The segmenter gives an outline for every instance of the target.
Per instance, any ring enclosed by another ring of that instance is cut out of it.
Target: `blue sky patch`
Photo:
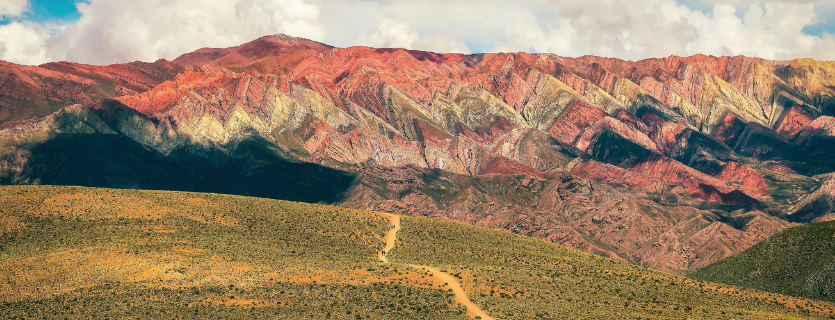
[[[825,32],[831,34],[835,34],[835,25],[833,24],[819,23],[821,24],[809,25],[805,26],[802,31],[807,34],[819,37]]]
[[[0,19],[0,24],[6,24],[16,20],[27,20],[42,23],[67,23],[77,21],[80,17],[80,13],[77,11],[76,4],[77,3],[86,1],[72,0],[30,0],[30,10],[21,17],[13,18],[6,18]]]

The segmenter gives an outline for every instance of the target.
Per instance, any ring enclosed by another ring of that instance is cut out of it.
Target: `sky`
[[[800,58],[835,60],[835,0],[529,0],[501,1],[491,0],[118,0],[0,0],[0,60],[33,65],[55,61],[70,61],[97,65],[174,58],[203,47],[227,47],[239,45],[265,35],[281,33],[306,38],[341,47],[354,46],[393,47],[440,52],[476,53],[489,52],[545,52],[570,57],[594,55],[633,60],[680,55],[742,55],[781,60]]]

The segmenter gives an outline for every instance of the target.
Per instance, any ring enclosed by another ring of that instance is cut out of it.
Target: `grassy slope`
[[[326,206],[235,196],[178,192],[121,190],[66,187],[16,186],[0,188],[0,310],[4,318],[269,318],[294,319],[468,319],[443,283],[436,283],[421,266],[436,266],[459,278],[470,299],[496,319],[631,318],[653,319],[760,318],[781,319],[828,318],[835,307],[831,304],[699,282],[614,261],[526,237],[442,221],[403,217],[395,248],[389,252],[390,265],[376,260],[390,222],[377,213]]]
[[[774,292],[835,302],[835,221],[808,224],[788,229],[738,254],[693,272],[689,275],[694,278],[759,289]]]

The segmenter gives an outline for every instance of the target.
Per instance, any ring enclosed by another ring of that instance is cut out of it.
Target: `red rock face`
[[[599,109],[577,100],[575,100],[563,111],[548,131],[547,132],[563,143],[569,145],[575,145],[579,142],[578,149],[585,150],[588,146],[588,141],[578,141],[583,135],[584,129],[589,128],[594,124],[597,123],[606,117],[606,113]]]
[[[252,136],[262,138],[292,159],[375,176],[353,187],[345,205],[444,218],[531,235],[604,255],[680,273],[736,252],[790,224],[767,215],[790,211],[792,202],[810,190],[808,177],[835,168],[835,157],[825,151],[832,141],[835,122],[827,114],[835,86],[835,66],[809,62],[779,62],[741,57],[671,57],[633,62],[599,57],[564,58],[550,54],[505,53],[464,55],[363,47],[335,48],[317,42],[282,35],[264,37],[231,49],[201,49],[173,60],[98,67],[64,63],[30,67],[0,63],[0,79],[5,80],[0,98],[0,122],[40,118],[70,104],[80,103],[97,112],[117,102],[145,117],[105,121],[112,129],[165,156],[187,145],[214,146],[230,153],[240,141]],[[394,180],[406,169],[469,177],[429,190],[424,188],[432,182]],[[694,209],[719,205],[756,210],[743,226],[724,224],[710,212]],[[0,139],[13,145],[34,128],[51,128],[48,120],[19,122],[0,132]],[[597,196],[563,197],[557,191],[583,187],[591,194],[602,185],[609,185],[607,195],[621,199],[634,192],[631,205],[622,205]],[[502,195],[484,188],[508,189],[495,181],[505,181],[518,188],[543,188],[532,195],[514,189]],[[0,162],[0,169],[22,170],[19,160]],[[679,208],[656,216],[647,207]],[[607,201],[606,212],[594,208],[594,201]],[[444,188],[461,189],[455,194],[444,194]],[[514,179],[529,178],[524,186]],[[472,181],[491,181],[486,187]],[[379,188],[367,186],[386,180]]]
[[[757,197],[762,198],[771,196],[771,192],[768,190],[764,175],[761,173],[747,166],[732,161],[726,163],[722,168],[721,172],[714,177],[728,184],[733,184],[738,185],[740,190]]]
[[[804,127],[810,123],[814,120],[808,113],[801,109],[796,106],[792,106],[787,112],[784,119],[780,124],[776,131],[776,132],[788,137],[791,137],[795,135]]]
[[[799,131],[797,135],[797,139],[801,141],[807,141],[810,139],[817,137],[831,137],[835,136],[835,117],[826,116],[822,116],[809,123],[802,127]]]
[[[692,194],[696,196],[718,202],[736,205],[742,205],[754,203],[757,201],[738,189],[726,185],[720,180],[702,173],[683,164],[674,160],[664,157],[656,157],[639,163],[628,168],[628,170],[637,173],[654,181],[662,181],[668,184],[680,186]]]
[[[485,164],[480,173],[483,175],[490,174],[520,175],[527,175],[541,179],[546,179],[550,177],[550,175],[543,173],[518,162],[506,158],[500,157],[501,158],[496,158]]]
[[[722,142],[725,142],[731,139],[736,139],[745,126],[746,122],[740,119],[735,115],[729,112],[724,118],[720,124],[714,131],[712,135],[718,140]]]
[[[616,166],[591,160],[582,163],[575,167],[572,173],[580,177],[608,184],[617,184],[626,186],[637,189],[644,189],[650,187],[653,183],[653,179],[645,174],[629,170]]]
[[[185,67],[163,60],[152,63],[137,62],[126,64],[103,66],[94,66],[63,62],[46,64],[39,66],[22,66],[0,61],[0,123],[44,117],[64,107],[75,104],[95,104],[103,99],[137,94],[148,90],[184,71]]]

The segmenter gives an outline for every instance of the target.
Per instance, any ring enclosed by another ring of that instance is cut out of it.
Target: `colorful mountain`
[[[42,92],[61,92],[62,82],[34,82],[41,91],[12,90],[22,98],[0,105],[11,120],[0,131],[0,182],[7,184],[53,184],[217,192],[314,202],[457,221],[526,235],[680,275],[739,252],[788,227],[829,215],[825,187],[823,175],[834,168],[835,63],[807,60],[773,61],[744,57],[672,57],[633,62],[599,57],[568,58],[549,54],[507,53],[463,55],[361,47],[340,48],[278,34],[228,49],[202,49],[173,60],[139,65],[160,75],[112,96],[88,94],[89,100],[68,100],[47,117],[17,107],[13,101],[36,101]],[[123,70],[125,66],[94,67],[67,63],[60,76],[70,77],[72,70]],[[11,73],[7,81],[28,84],[23,74]],[[51,66],[15,67],[45,73]],[[144,79],[134,73],[121,79]]]
[[[185,71],[183,66],[164,60],[159,60],[153,63],[134,62],[126,64],[103,66],[95,66],[64,62],[50,63],[39,66],[26,66],[0,61],[0,125],[17,120],[23,120],[45,117],[67,106],[78,104],[94,104],[106,99],[145,92]]]

